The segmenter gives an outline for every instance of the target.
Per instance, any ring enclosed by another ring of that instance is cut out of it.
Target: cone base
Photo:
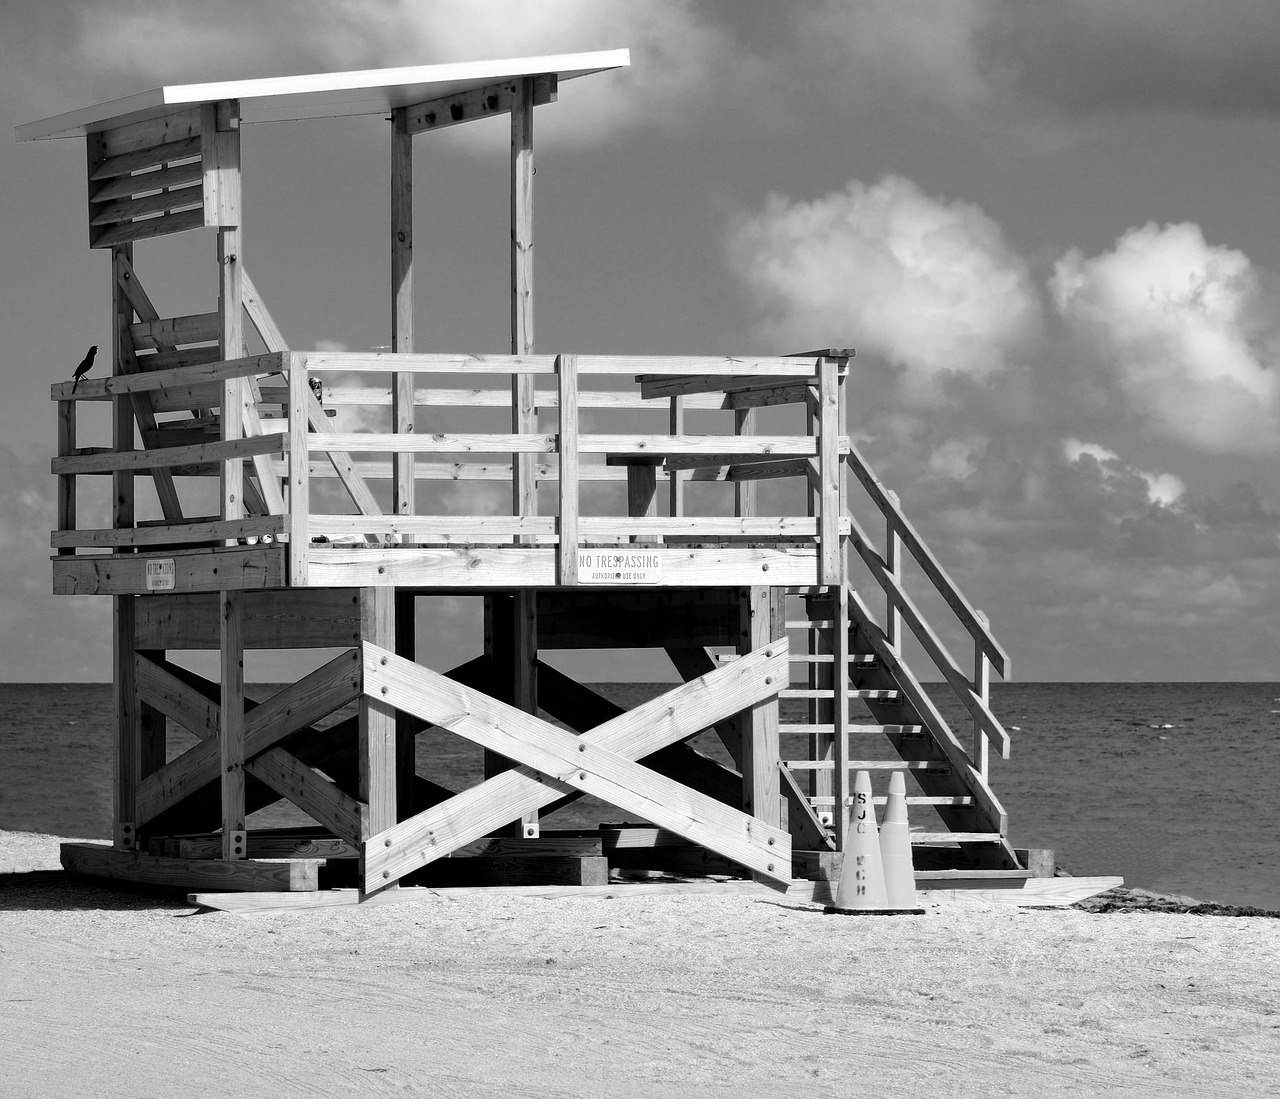
[[[922,907],[867,909],[850,909],[833,906],[825,906],[823,914],[836,914],[852,916],[924,915],[927,911]]]

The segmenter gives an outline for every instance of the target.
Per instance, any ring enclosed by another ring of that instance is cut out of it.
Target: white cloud
[[[860,353],[876,354],[906,369],[908,386],[918,394],[947,372],[983,379],[1007,366],[1011,355],[1040,329],[1040,304],[1024,263],[1007,245],[1000,227],[976,205],[927,196],[908,179],[890,175],[871,187],[853,180],[844,189],[808,203],[772,195],[761,212],[741,217],[731,230],[728,254],[755,301],[762,337],[781,352],[805,346],[857,346]]]
[[[1195,224],[1157,226],[1152,223],[1122,235],[1112,251],[1086,260],[1077,249],[1067,253],[1058,263],[1050,283],[1053,301],[1083,353],[1093,358],[1113,378],[1136,412],[1148,419],[1154,429],[1181,442],[1216,453],[1270,453],[1280,448],[1280,392],[1276,376],[1277,306],[1244,253],[1208,244]]]
[[[1172,508],[1185,494],[1186,488],[1181,478],[1171,473],[1154,473],[1139,469],[1122,461],[1117,453],[1098,444],[1086,443],[1074,438],[1067,438],[1063,444],[1063,454],[1068,464],[1075,464],[1083,457],[1091,458],[1097,465],[1102,478],[1102,484],[1113,486],[1124,479],[1136,476],[1146,487],[1147,503]]]

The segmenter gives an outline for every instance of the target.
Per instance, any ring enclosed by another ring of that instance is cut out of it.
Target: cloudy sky
[[[1280,592],[1280,8],[1271,0],[1058,0],[1053,5],[983,0],[488,0],[275,0],[271,3],[15,0],[0,13],[0,112],[7,127],[167,83],[630,47],[632,68],[563,85],[559,103],[537,112],[537,344],[540,351],[644,353],[781,353],[816,346],[856,346],[850,422],[862,449],[1013,656],[1017,679],[1275,679]],[[54,425],[48,382],[66,377],[90,343],[108,343],[109,258],[87,249],[81,141],[8,144],[0,158],[0,367],[7,384],[0,419],[0,680],[107,679],[110,669],[107,601],[48,596]],[[387,344],[386,123],[375,117],[245,130],[245,261],[293,346]],[[504,352],[507,341],[506,125],[495,121],[418,140],[415,161],[417,322],[421,350]],[[213,309],[209,243],[193,235],[153,258],[139,246],[139,270],[164,313]]]

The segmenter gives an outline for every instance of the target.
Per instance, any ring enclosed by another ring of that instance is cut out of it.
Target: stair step
[[[929,796],[907,795],[906,800],[908,806],[939,806],[959,808],[971,806],[975,803],[973,798],[969,796]],[[805,799],[814,808],[830,809],[834,806],[835,800],[833,796],[816,796]],[[876,796],[871,799],[875,805],[884,806],[887,802],[887,798],[883,796]]]
[[[910,840],[913,845],[960,843],[999,843],[1006,838],[999,832],[910,832]]]
[[[910,771],[927,771],[933,773],[949,773],[951,768],[947,760],[850,760],[849,765],[850,771],[862,770],[891,771],[897,770]],[[798,760],[781,762],[790,770],[803,771],[834,771],[834,760]]]
[[[901,692],[894,690],[866,689],[849,689],[848,698],[888,702],[902,702]],[[833,689],[813,688],[785,688],[778,693],[781,699],[820,699],[831,700],[834,693]]]
[[[848,734],[892,734],[906,736],[923,736],[927,730],[921,725],[850,724],[846,727]],[[835,727],[832,723],[780,723],[779,728],[780,733],[807,734],[834,734]]]
[[[788,656],[791,663],[817,664],[832,664],[836,661],[834,654],[826,653],[813,654],[807,653],[793,653]],[[850,654],[847,664],[851,667],[877,667],[877,657],[873,654]]]

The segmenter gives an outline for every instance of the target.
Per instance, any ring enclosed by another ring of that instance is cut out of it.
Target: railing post
[[[983,709],[989,709],[990,679],[990,663],[983,648],[981,637],[975,637],[975,649],[973,689],[983,704]],[[989,765],[989,742],[983,722],[976,715],[973,720],[974,738],[973,757],[975,765],[983,781],[988,781]],[[979,611],[975,615],[984,627],[987,623],[986,615]]]
[[[288,461],[289,483],[288,518],[289,546],[289,582],[291,586],[305,586],[308,581],[309,536],[308,531],[309,496],[308,401],[310,394],[306,353],[282,352],[282,360],[288,363],[289,398],[288,413],[289,443]]]
[[[819,434],[818,447],[820,480],[819,547],[819,585],[843,587],[842,546],[839,534],[842,503],[839,447],[840,423],[840,401],[837,360],[825,356],[818,360],[819,386]]]
[[[77,522],[77,476],[73,474],[59,474],[57,481],[57,531],[75,531]],[[57,402],[58,424],[58,454],[65,457],[73,454],[77,446],[77,416],[78,402],[74,400]],[[57,555],[75,555],[75,547],[59,547]]]
[[[392,110],[391,151],[391,244],[392,350],[397,353],[411,353],[414,349],[413,326],[413,283],[412,136],[408,130],[407,107]],[[412,452],[397,451],[393,458],[393,511],[398,516],[415,514],[415,458]],[[393,430],[398,433],[413,433],[415,428],[414,374],[398,371],[393,374],[392,401]],[[402,537],[402,541],[413,542],[412,537]]]
[[[901,589],[902,573],[902,543],[894,510],[888,510],[885,515],[886,524],[885,557],[887,569],[897,587]],[[892,591],[886,589],[886,620],[885,634],[889,645],[897,653],[901,653],[901,615]],[[884,493],[895,509],[899,507],[900,502],[896,493],[887,489]]]
[[[558,385],[559,408],[558,467],[559,514],[558,523],[558,559],[557,582],[562,585],[576,585],[578,581],[577,562],[578,529],[579,433],[577,367],[576,355],[557,355],[555,362]]]
[[[685,480],[684,471],[676,469],[668,469],[669,485],[669,512],[672,517],[678,517],[684,515],[684,500]],[[669,423],[669,433],[674,436],[684,435],[685,413],[683,397],[678,395],[670,398]]]

